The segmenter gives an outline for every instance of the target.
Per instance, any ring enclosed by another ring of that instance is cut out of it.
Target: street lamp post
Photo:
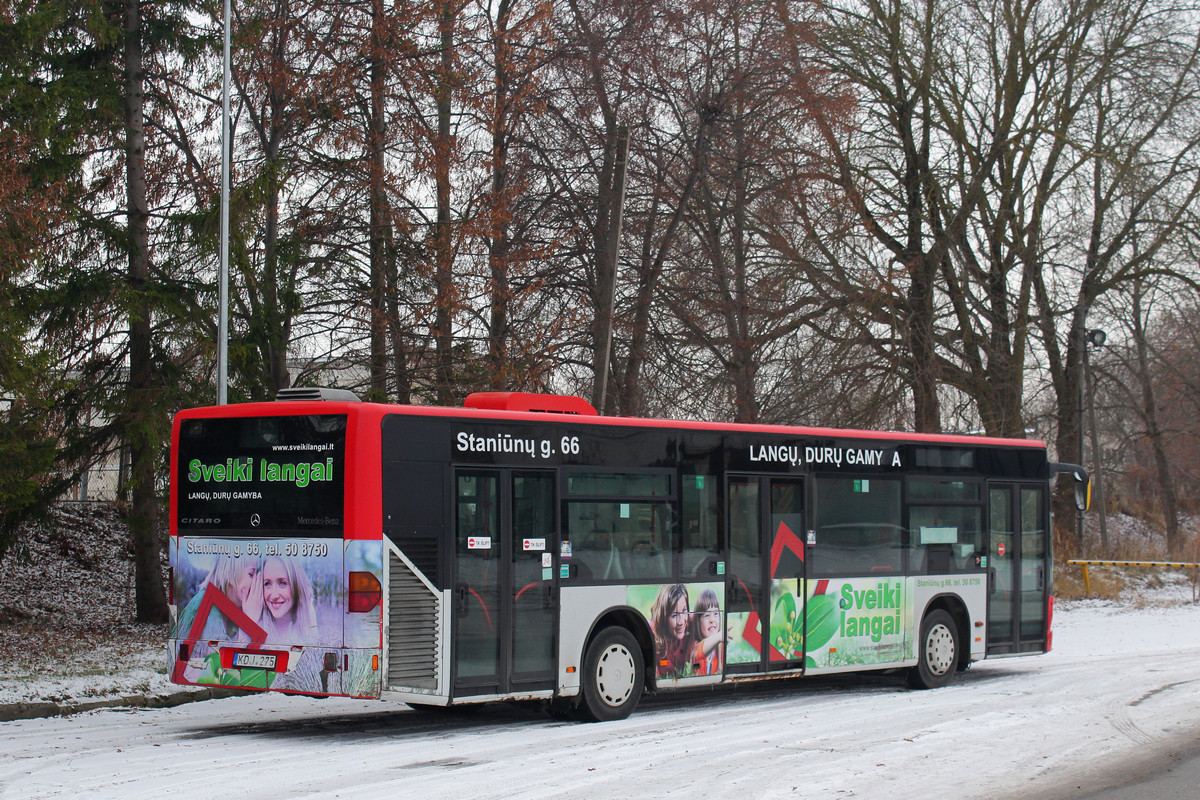
[[[219,244],[220,260],[218,283],[218,306],[217,405],[227,404],[228,320],[229,253],[229,217],[231,157],[230,85],[231,81],[231,0],[224,0],[223,35],[223,51],[221,164],[220,240]]]
[[[1079,359],[1078,363],[1079,373],[1077,392],[1078,464],[1085,467],[1085,436],[1084,432],[1085,414],[1087,347],[1086,308],[1084,308],[1080,331],[1081,338]],[[1086,558],[1086,545],[1084,537],[1085,529],[1085,509],[1080,507],[1077,511],[1077,541],[1082,551],[1081,556]]]

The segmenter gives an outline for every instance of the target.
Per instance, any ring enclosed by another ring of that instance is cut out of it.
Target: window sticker
[[[955,544],[959,540],[957,527],[949,526],[924,526],[920,528],[920,542],[923,545],[938,544]]]

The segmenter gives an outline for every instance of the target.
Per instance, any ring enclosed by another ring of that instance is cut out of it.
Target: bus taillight
[[[1053,621],[1054,605],[1055,595],[1049,595],[1047,603],[1046,626],[1046,652],[1052,651],[1052,642],[1053,632],[1051,627]]]
[[[368,612],[378,606],[381,600],[382,592],[380,581],[373,573],[362,571],[351,571],[348,577],[348,611],[356,613]]]

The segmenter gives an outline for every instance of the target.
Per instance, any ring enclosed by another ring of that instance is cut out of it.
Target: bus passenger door
[[[555,494],[555,473],[551,471],[514,471],[511,475],[511,578],[508,583],[510,631],[508,638],[508,691],[553,689],[558,596],[554,549],[559,540]]]
[[[501,587],[503,559],[500,472],[492,470],[459,470],[455,476],[455,549],[453,619],[453,681],[456,694],[465,695],[494,693],[499,691],[501,678]]]
[[[727,589],[727,625],[731,638],[727,660],[727,672],[759,672],[774,668],[795,668],[803,663],[804,608],[805,602],[804,569],[804,495],[802,479],[730,476],[728,486],[728,502],[730,545],[730,566]]]
[[[993,485],[989,489],[989,516],[988,579],[989,583],[988,624],[988,654],[997,654],[1041,651],[1045,649],[1047,628],[1048,530],[1046,514],[1046,488],[1040,485]]]
[[[803,537],[805,531],[803,482],[799,479],[786,479],[770,478],[769,523],[765,532],[769,543],[766,560],[769,582],[769,667],[793,669],[803,665],[804,650],[806,590],[805,581],[805,547]]]
[[[728,560],[726,598],[726,629],[730,638],[726,655],[726,671],[730,673],[760,672],[764,670],[762,643],[764,629],[762,615],[762,505],[760,479],[756,477],[729,476],[727,488],[727,507],[730,555]]]
[[[459,470],[456,475],[454,615],[454,693],[463,696],[552,688],[554,672],[554,636],[557,602],[553,547],[558,542],[553,471]]]

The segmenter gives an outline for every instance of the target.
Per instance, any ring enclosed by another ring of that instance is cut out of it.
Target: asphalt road
[[[1109,753],[1103,758],[1083,759],[1071,778],[1057,780],[1027,793],[1023,800],[1200,800],[1200,729],[1192,729],[1173,738],[1155,742],[1153,750],[1147,753],[1144,749],[1133,748],[1124,759],[1117,753]]]
[[[1200,798],[1200,742],[1194,742],[1190,752],[1165,754],[1161,764],[1146,769],[1129,783],[1083,796],[1080,800],[1183,800],[1189,798]]]

